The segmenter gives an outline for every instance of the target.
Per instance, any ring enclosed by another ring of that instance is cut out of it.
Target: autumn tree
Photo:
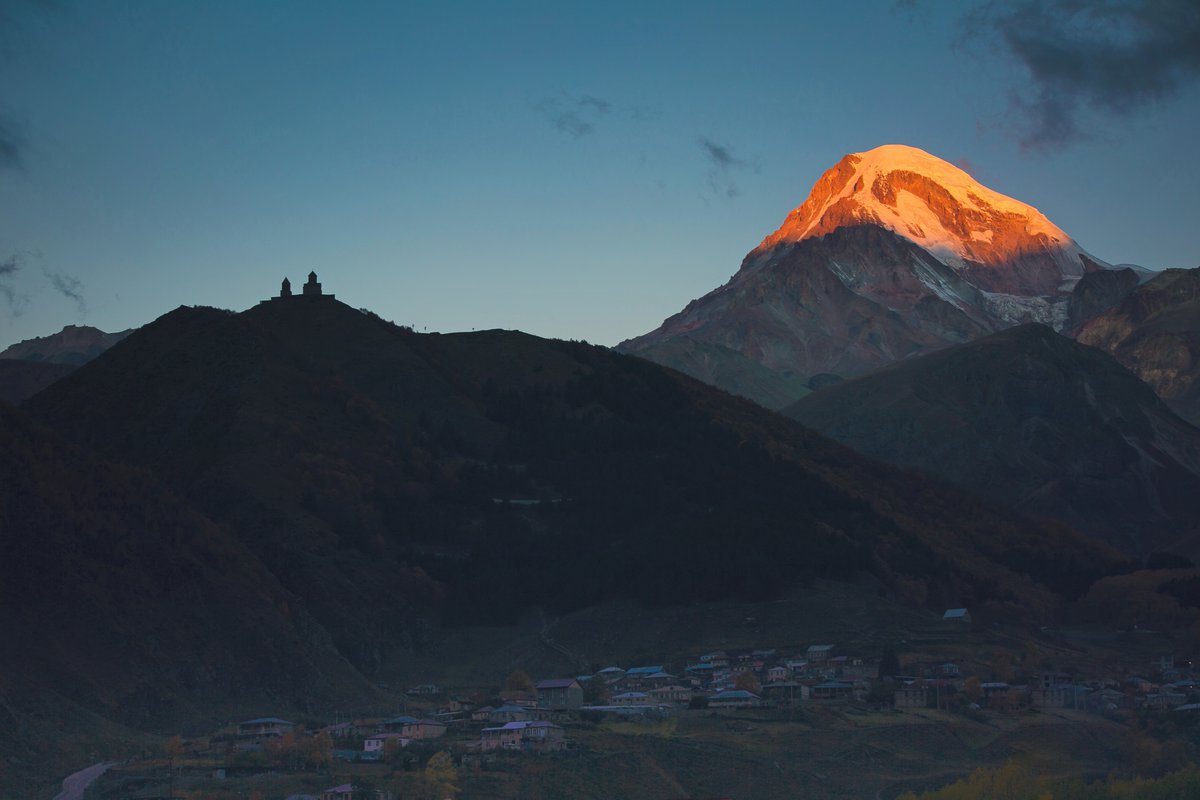
[[[174,795],[173,789],[174,767],[175,761],[183,755],[184,751],[184,744],[181,735],[175,735],[167,739],[164,745],[164,752],[168,760],[169,786],[171,795]]]
[[[753,672],[749,671],[745,671],[737,675],[734,682],[735,688],[757,694],[761,692],[761,685],[759,680]]]
[[[1004,652],[997,652],[992,658],[990,662],[991,673],[995,681],[1010,682],[1015,678],[1014,677],[1010,656]]]
[[[606,681],[600,675],[593,675],[588,681],[583,684],[583,697],[586,704],[593,705],[598,705],[606,702],[609,694]]]
[[[979,703],[982,699],[984,695],[982,685],[977,677],[971,676],[964,681],[963,688],[964,695],[973,703]]]
[[[535,685],[530,675],[523,670],[518,669],[510,673],[505,681],[504,687],[505,691],[516,691],[527,692],[531,694],[535,692]]]
[[[456,784],[458,774],[451,755],[448,751],[440,751],[432,756],[427,763],[422,776],[422,782],[423,795],[426,800],[452,800],[460,791]]]

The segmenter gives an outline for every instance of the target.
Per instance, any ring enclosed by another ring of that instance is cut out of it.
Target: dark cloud
[[[730,147],[716,142],[706,137],[700,137],[697,143],[709,164],[708,181],[710,187],[716,194],[731,198],[739,196],[740,190],[734,178],[734,173],[751,168],[749,163],[735,155]]]
[[[21,272],[25,258],[22,254],[12,254],[0,261],[0,296],[3,300],[9,313],[14,316],[19,315],[28,301],[27,295],[19,293],[16,286],[16,277]]]
[[[45,270],[43,272],[53,289],[63,296],[73,301],[77,306],[81,317],[86,316],[87,312],[87,303],[82,293],[83,285],[80,280],[64,273]]]
[[[594,131],[596,123],[612,110],[612,103],[590,95],[574,96],[564,94],[558,97],[546,98],[533,105],[534,109],[545,116],[556,129],[576,139]]]
[[[1186,85],[1200,78],[1200,2],[1193,0],[1066,0],[1001,0],[980,5],[964,19],[969,37],[993,37],[1027,70],[1029,85],[1014,90],[1011,99],[1018,138],[1025,149],[1058,149],[1087,136],[1086,110],[1125,118],[1148,106],[1174,99]]]
[[[22,164],[26,141],[22,128],[17,122],[4,114],[0,114],[0,168],[19,168]]]

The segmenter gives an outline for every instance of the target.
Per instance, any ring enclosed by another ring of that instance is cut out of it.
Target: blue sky
[[[587,3],[47,2],[0,0],[0,347],[74,323],[114,330],[142,324],[182,304],[245,309],[314,269],[339,299],[424,331],[501,327],[610,345],[643,332],[733,275],[742,257],[801,203],[818,177],[844,154],[892,142],[915,145],[966,168],[987,185],[1036,206],[1099,258],[1157,268],[1200,265],[1200,161],[1193,138],[1200,127],[1199,46],[1193,2],[1114,0],[1090,15],[1070,14],[1070,3]]]

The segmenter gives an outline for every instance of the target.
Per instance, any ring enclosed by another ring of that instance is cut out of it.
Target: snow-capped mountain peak
[[[1063,283],[1056,288],[1066,290],[1083,274],[1085,252],[1063,231],[1032,206],[985,187],[961,169],[918,148],[902,145],[885,145],[865,152],[847,155],[817,181],[807,200],[790,214],[781,227],[758,247],[759,251],[828,234],[839,228],[864,224],[880,225],[924,248],[956,270],[971,266],[1007,265],[1026,256],[1049,255]]]

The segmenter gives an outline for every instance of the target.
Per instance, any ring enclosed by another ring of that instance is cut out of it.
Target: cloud
[[[730,147],[716,142],[706,137],[701,137],[696,141],[709,164],[708,184],[716,194],[731,198],[739,196],[741,192],[734,179],[734,173],[751,168],[749,163],[735,155]]]
[[[71,300],[76,304],[81,317],[86,316],[87,312],[87,303],[82,293],[83,285],[79,279],[61,272],[54,272],[43,269],[43,273],[50,283],[53,289],[63,296]]]
[[[25,258],[22,254],[12,254],[0,261],[0,295],[12,316],[19,316],[28,302],[28,296],[17,291],[16,276],[21,272]]]
[[[1088,136],[1085,111],[1118,117],[1129,117],[1148,106],[1173,100],[1186,86],[1200,78],[1200,4],[1193,0],[1000,0],[979,5],[963,19],[969,37],[995,37],[1006,52],[1026,69],[1029,85],[1014,89],[1010,97],[1018,139],[1024,149],[1041,150],[1060,149]]]
[[[589,95],[575,96],[564,94],[558,97],[546,98],[534,104],[533,108],[545,116],[554,128],[574,139],[578,139],[594,131],[597,122],[612,110],[612,104],[606,100]]]
[[[27,144],[21,125],[6,115],[0,113],[0,168],[18,168],[22,166],[23,154]]]

